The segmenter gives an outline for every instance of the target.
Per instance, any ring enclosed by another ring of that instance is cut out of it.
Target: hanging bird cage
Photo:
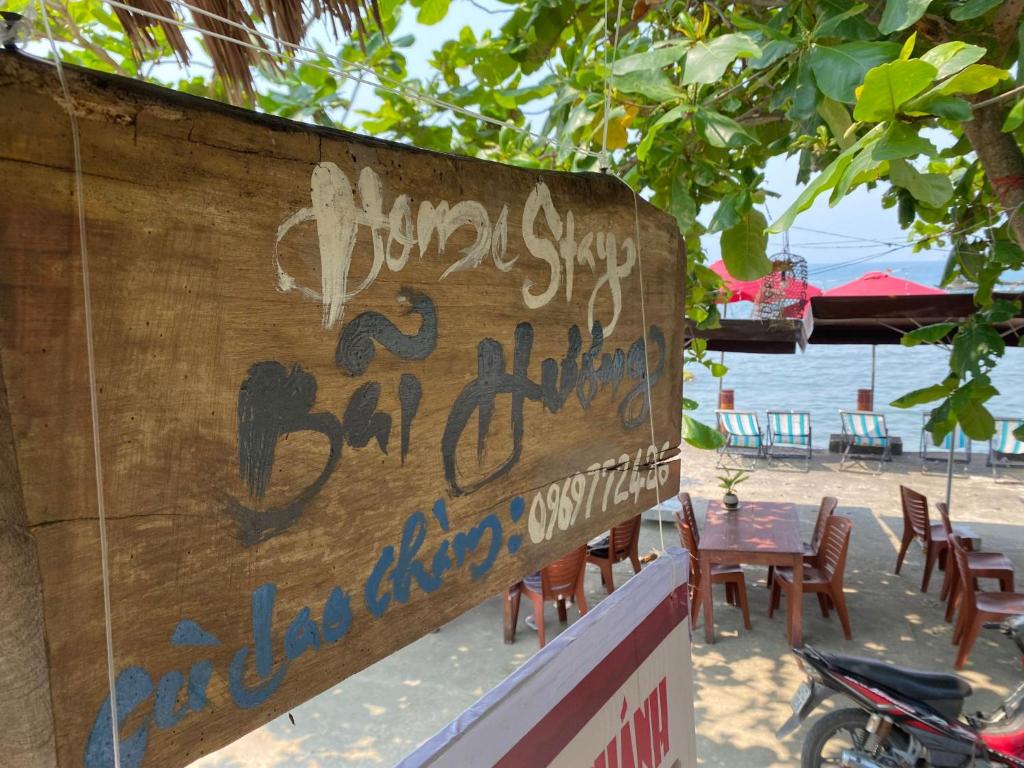
[[[753,317],[768,322],[797,319],[802,316],[808,299],[807,290],[807,263],[803,257],[789,253],[787,248],[772,257],[772,271],[761,279],[758,295],[754,304]]]

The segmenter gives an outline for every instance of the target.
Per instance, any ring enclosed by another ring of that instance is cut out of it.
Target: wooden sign
[[[68,68],[71,101],[80,131],[104,497],[120,754],[123,766],[182,766],[240,736],[426,633],[616,523],[676,493],[680,412],[684,255],[675,224],[611,177],[531,171],[433,153],[263,116],[101,74]],[[1,53],[0,166],[4,188],[0,248],[0,472],[0,753],[17,765],[110,766],[114,744],[108,692],[100,540],[72,138],[65,100],[52,66]]]

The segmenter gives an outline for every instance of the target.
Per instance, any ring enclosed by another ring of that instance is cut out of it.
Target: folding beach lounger
[[[865,449],[877,449],[880,455],[878,471],[882,470],[884,462],[891,461],[891,443],[886,424],[884,414],[870,411],[847,411],[839,410],[842,424],[842,432],[846,445],[840,464],[840,470],[844,467],[851,453],[859,450],[862,454]]]
[[[795,451],[797,455],[806,459],[806,469],[809,470],[812,453],[812,439],[811,414],[807,411],[771,411],[767,412],[768,429],[767,443],[767,457],[771,459],[781,456],[791,455]]]
[[[757,459],[765,456],[765,440],[757,416],[755,412],[729,410],[716,410],[720,430],[724,433],[726,439],[724,445],[718,449],[719,455],[716,467],[721,467],[725,456],[752,457],[753,461],[751,467],[756,466]]]
[[[990,440],[987,466],[992,466],[994,475],[998,465],[1007,466],[1024,466],[1024,443],[1016,438],[1012,432],[1024,423],[1024,418],[1012,418],[1000,417],[995,419],[995,434]]]
[[[971,460],[972,442],[964,433],[957,425],[952,432],[947,434],[939,446],[935,446],[934,442],[930,433],[923,428],[932,414],[924,413],[921,433],[920,452],[922,462],[933,461],[947,461],[951,446],[954,453],[954,461],[969,464]]]

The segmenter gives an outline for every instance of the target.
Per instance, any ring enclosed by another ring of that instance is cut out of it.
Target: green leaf
[[[953,409],[964,434],[971,439],[983,441],[991,438],[995,431],[995,424],[993,416],[983,404],[973,400],[969,400],[960,407]]]
[[[843,34],[850,31],[848,21],[859,15],[869,8],[868,3],[859,3],[845,9],[835,15],[820,21],[812,32],[812,36],[816,38],[835,36],[843,37],[849,39],[856,39],[857,35]],[[842,3],[831,0],[820,3],[823,11],[831,6],[835,8],[842,8]],[[855,20],[864,25],[863,18]]]
[[[961,41],[951,41],[937,46],[924,53],[920,58],[936,67],[938,71],[937,79],[944,79],[981,59],[987,51],[982,47],[965,43]]]
[[[942,441],[956,426],[957,421],[955,416],[952,411],[950,400],[947,399],[937,407],[933,409],[929,418],[925,425],[925,429],[932,435],[935,446],[940,445]]]
[[[889,177],[894,184],[908,190],[916,199],[933,208],[939,208],[949,201],[953,194],[952,183],[947,175],[932,173],[921,173],[903,159],[893,159],[890,163]]]
[[[904,334],[900,341],[902,345],[908,347],[913,347],[922,344],[934,344],[939,343],[949,336],[957,327],[957,323],[947,322],[924,326]]]
[[[953,340],[953,348],[950,358],[950,368],[963,379],[969,374],[975,376],[983,375],[995,365],[996,361],[1005,351],[1005,342],[996,330],[991,326],[968,321],[960,329]]]
[[[909,125],[896,121],[889,124],[884,134],[871,153],[877,161],[912,157],[922,154],[933,156],[939,152],[933,143],[919,135],[919,127],[915,125]]]
[[[728,367],[720,363],[712,362],[710,365],[710,372],[714,377],[719,378],[725,376],[728,371]]]
[[[901,50],[899,44],[888,42],[853,42],[834,46],[815,45],[810,52],[810,64],[819,88],[825,95],[834,100],[845,103],[852,103],[856,102],[855,89],[863,82],[867,72],[878,65],[896,58]]]
[[[686,85],[698,83],[714,83],[721,79],[729,65],[738,57],[758,57],[762,55],[762,50],[751,37],[743,33],[721,35],[708,41],[697,41],[687,53],[682,84]]]
[[[661,129],[670,124],[679,120],[688,114],[693,108],[689,105],[680,105],[671,109],[663,115],[648,128],[645,133],[643,138],[637,148],[637,158],[642,161],[645,160],[651,148],[658,133]]]
[[[1022,425],[1013,430],[1013,434],[1016,439],[1020,441],[1024,441],[1024,425]]]
[[[653,47],[646,51],[617,60],[612,68],[612,73],[616,75],[622,75],[641,70],[658,69],[677,62],[683,57],[693,44],[687,40],[676,40],[658,47]]]
[[[908,408],[942,399],[949,396],[951,389],[948,385],[938,384],[912,391],[898,398],[890,403],[891,407],[902,408]]]
[[[915,23],[923,16],[932,0],[887,0],[881,21],[878,26],[879,32],[885,35],[906,29]]]
[[[717,112],[702,109],[697,112],[697,124],[708,143],[715,147],[722,148],[734,148],[746,145],[759,143],[757,139],[746,131],[740,124],[728,117]]]
[[[866,74],[853,115],[855,120],[862,121],[880,121],[893,119],[902,105],[920,93],[932,83],[937,72],[934,66],[920,60],[896,61],[877,66]]]
[[[616,75],[610,78],[611,85],[620,91],[642,95],[656,102],[671,101],[679,98],[685,94],[676,87],[667,74],[660,70],[654,69],[633,72],[623,75]]]
[[[424,0],[417,14],[417,22],[421,24],[429,26],[437,23],[444,19],[447,14],[451,0]]]
[[[772,40],[763,46],[761,56],[750,60],[749,64],[752,69],[757,70],[765,69],[795,50],[797,49],[796,44],[789,40]]]
[[[903,111],[908,114],[933,114],[937,116],[956,121],[963,122],[971,120],[973,115],[971,105],[963,99],[955,96],[931,95],[926,94],[925,96],[915,99],[904,106]]]
[[[1024,100],[1017,102],[1007,115],[1002,127],[1002,132],[1012,132],[1024,124]]]
[[[676,174],[673,178],[671,184],[668,212],[674,216],[681,232],[686,233],[693,227],[697,214],[696,203],[690,193],[684,180],[680,174]]]
[[[817,197],[824,192],[836,186],[856,154],[864,148],[878,141],[884,127],[878,124],[852,145],[839,154],[831,164],[806,186],[790,207],[769,227],[769,233],[780,233],[791,226],[797,215],[811,207]]]
[[[815,113],[819,92],[810,67],[805,60],[801,57],[797,71],[796,86],[793,96],[792,104],[786,116],[795,121],[807,120]]]
[[[992,9],[1000,5],[1003,0],[969,0],[960,6],[953,9],[949,14],[952,19],[958,21],[964,21],[976,18],[983,15]]]
[[[854,139],[846,134],[853,122],[845,106],[825,95],[820,101],[817,107],[818,114],[824,119],[840,149],[846,149],[853,143]]]
[[[877,180],[882,173],[884,161],[874,158],[874,145],[861,150],[854,158],[842,174],[835,187],[829,201],[830,206],[835,206],[848,191],[860,184]]]
[[[712,233],[729,229],[735,226],[745,212],[751,208],[751,199],[749,193],[745,189],[738,192],[727,194],[722,198],[716,211],[708,225],[707,232]]]
[[[917,38],[916,30],[907,38],[902,47],[899,56],[899,60],[909,60],[913,53]]]
[[[724,436],[716,430],[696,420],[684,413],[681,420],[681,436],[687,443],[696,448],[710,450],[720,447],[724,444]]]
[[[1010,73],[1003,69],[985,64],[972,64],[943,82],[929,92],[941,95],[966,94],[975,94],[988,89],[1000,82],[1010,77]]]
[[[763,214],[756,210],[752,209],[747,211],[736,225],[722,233],[720,245],[723,259],[729,273],[738,280],[755,280],[771,272],[772,266],[766,254],[768,237],[765,230],[767,222]]]

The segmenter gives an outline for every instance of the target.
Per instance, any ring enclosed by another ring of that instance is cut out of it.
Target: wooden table
[[[793,571],[794,599],[787,599],[787,621],[790,644],[794,647],[802,647],[802,592],[804,551],[797,510],[793,504],[770,502],[743,502],[737,511],[725,511],[720,501],[711,501],[708,507],[706,520],[700,536],[701,598],[703,605],[706,642],[714,643],[714,629],[711,570],[713,564],[744,564],[791,567]]]

